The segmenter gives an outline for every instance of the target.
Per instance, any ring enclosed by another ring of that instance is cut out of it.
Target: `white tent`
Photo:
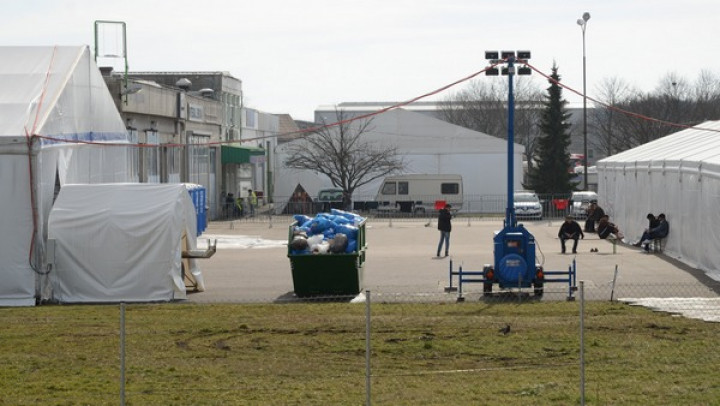
[[[456,125],[422,114],[401,109],[395,109],[374,117],[369,131],[365,133],[365,140],[377,146],[396,147],[408,166],[403,173],[444,174],[462,174],[465,197],[494,196],[505,196],[507,192],[507,141],[502,139]],[[291,195],[298,183],[312,196],[316,196],[319,189],[330,186],[330,179],[307,170],[293,170],[284,167],[283,162],[287,156],[286,149],[289,143],[278,145],[276,164],[276,176],[275,195],[280,200]],[[514,147],[514,189],[520,189],[523,175],[522,162],[524,147],[516,143]],[[383,179],[379,179],[356,190],[352,199],[363,199],[375,196]]]
[[[704,271],[712,278],[720,281],[720,256],[717,252],[720,242],[720,212],[717,207],[720,196],[720,121],[709,121],[690,129],[683,130],[599,161],[597,165],[598,170],[600,203],[620,227],[630,242],[638,240],[647,224],[646,215],[665,213],[670,225],[670,233],[666,242],[665,253],[691,266]]]
[[[65,185],[60,192],[49,217],[48,238],[55,248],[54,263],[49,275],[53,299],[63,302],[167,301],[186,297],[181,255],[183,250],[190,251],[195,250],[196,215],[193,203],[184,184],[132,184],[119,184]],[[200,272],[191,258],[188,270],[198,283],[200,290],[204,290]]]
[[[122,182],[130,181],[128,168],[129,158],[125,126],[87,47],[57,47],[0,47],[0,172],[0,281],[0,306],[18,306],[33,305],[40,296],[41,276],[47,273],[45,258],[46,224],[57,184],[76,183]],[[93,144],[77,144],[78,140]]]

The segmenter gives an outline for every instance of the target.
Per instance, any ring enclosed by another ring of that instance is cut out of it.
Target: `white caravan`
[[[422,213],[436,211],[448,204],[452,205],[453,212],[461,209],[463,202],[463,185],[461,175],[453,174],[413,174],[386,177],[381,186],[376,197],[379,211],[397,211],[409,213]]]

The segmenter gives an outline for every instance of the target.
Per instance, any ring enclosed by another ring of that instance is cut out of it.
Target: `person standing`
[[[225,196],[224,200],[226,219],[234,218],[236,214],[234,209],[235,203],[235,199],[233,195],[233,193],[229,193]]]
[[[452,225],[451,226],[451,221],[452,215],[450,211],[452,206],[450,204],[446,204],[443,208],[439,210],[438,221],[438,229],[440,232],[440,238],[437,250],[437,257],[440,257],[440,254],[444,243],[445,249],[444,255],[446,258],[449,254],[450,234]]]
[[[572,253],[576,254],[577,252],[578,241],[580,238],[584,238],[584,234],[580,226],[577,222],[573,220],[571,216],[566,216],[564,222],[561,226],[559,230],[558,235],[561,241],[561,253],[565,254],[566,250],[566,240],[573,239],[574,241]]]
[[[248,189],[248,200],[249,212],[250,216],[254,216],[255,212],[255,208],[257,205],[257,196],[255,192],[251,189]]]

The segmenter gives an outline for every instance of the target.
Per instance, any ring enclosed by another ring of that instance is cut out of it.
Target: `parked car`
[[[326,189],[323,189],[319,191],[317,200],[319,208],[316,210],[324,212],[330,212],[331,209],[343,209],[343,190],[339,188],[330,188]]]
[[[541,220],[543,216],[543,210],[542,205],[536,193],[528,191],[516,191],[514,194],[514,206],[516,218],[533,219]]]
[[[587,209],[590,203],[598,201],[598,196],[596,192],[590,191],[580,191],[572,193],[570,200],[569,214],[576,219],[585,219],[587,216]]]

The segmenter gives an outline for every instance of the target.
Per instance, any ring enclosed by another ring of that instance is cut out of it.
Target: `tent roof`
[[[76,140],[97,141],[125,141],[127,137],[124,124],[87,46],[0,47],[0,102],[0,144],[24,142],[25,133]]]
[[[663,161],[670,162],[704,162],[716,164],[720,164],[720,121],[707,121],[695,127],[680,131],[601,160],[598,165],[602,167],[615,163],[647,163]]]
[[[366,134],[367,138],[383,145],[396,146],[399,150],[417,154],[426,153],[435,154],[439,152],[446,154],[471,154],[484,153],[507,154],[507,140],[446,122],[421,113],[405,110],[400,108],[389,111],[373,117],[370,129]],[[515,142],[514,149],[515,153],[524,153],[524,146]]]

